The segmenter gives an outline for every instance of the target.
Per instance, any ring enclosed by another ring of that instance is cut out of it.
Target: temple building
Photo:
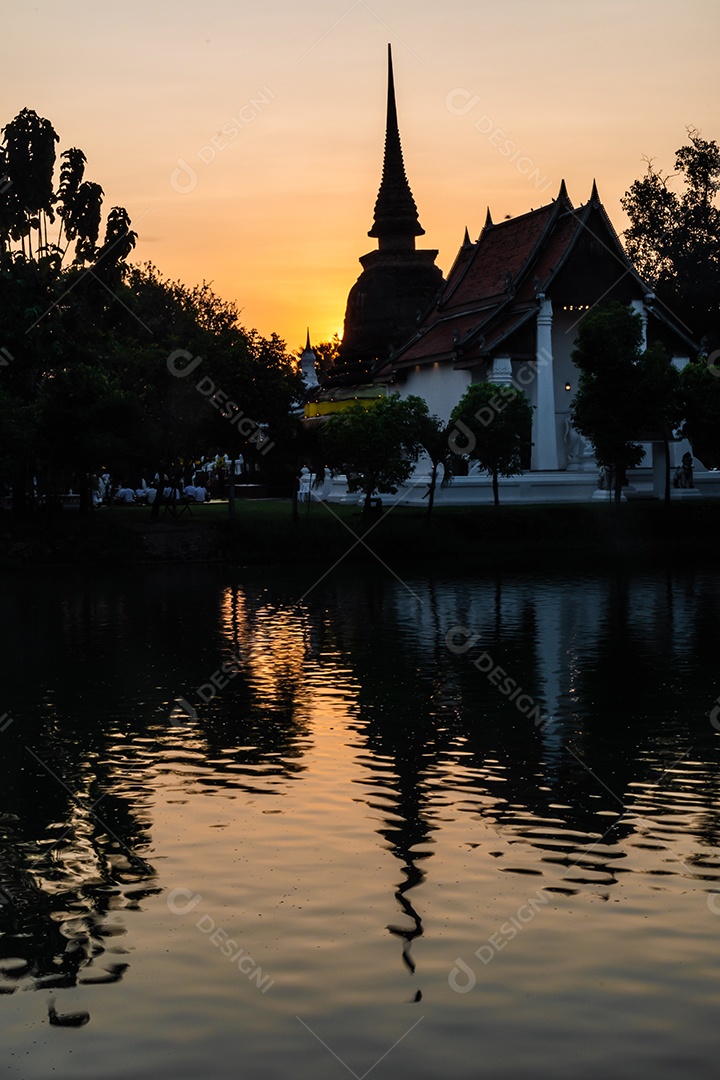
[[[431,413],[446,422],[468,386],[486,380],[524,392],[533,407],[532,451],[522,476],[503,480],[504,498],[535,501],[591,499],[597,487],[598,469],[590,444],[571,426],[570,411],[580,375],[571,358],[582,315],[598,303],[619,301],[634,308],[642,320],[644,348],[660,340],[679,369],[699,350],[634,269],[602,204],[595,183],[586,202],[574,207],[563,180],[555,200],[524,214],[495,223],[489,210],[479,238],[473,242],[467,231],[446,281],[435,264],[436,250],[415,249],[415,239],[424,234],[405,171],[398,126],[391,52],[388,46],[388,97],[383,171],[370,236],[378,240],[378,249],[360,257],[363,270],[348,297],[338,364],[321,378],[321,387],[310,393],[304,416],[310,425],[358,401],[370,408],[378,397],[395,392],[424,398]],[[472,502],[489,498],[489,481],[471,462],[468,476],[458,476],[439,498],[443,502]],[[668,465],[664,441],[648,442],[638,484],[649,494],[660,494]],[[404,501],[421,500],[425,463],[420,460]],[[677,467],[688,443],[671,443],[669,465]],[[343,478],[336,478],[332,499],[348,500]],[[720,488],[707,473],[708,484]]]
[[[413,334],[378,371],[378,377],[405,396],[416,393],[427,401],[430,411],[447,421],[453,408],[471,382],[489,381],[522,389],[534,407],[531,471],[554,471],[595,465],[582,439],[571,428],[568,415],[580,374],[570,359],[582,314],[599,302],[619,301],[633,307],[642,318],[644,347],[660,340],[681,367],[698,348],[660,305],[628,260],[594,185],[588,201],[574,208],[563,180],[556,198],[546,206],[495,224],[489,211],[477,242],[471,242],[467,233],[442,291]]]
[[[348,297],[338,364],[332,371],[326,385],[335,386],[354,384],[371,379],[378,363],[385,360],[415,332],[418,320],[436,297],[443,284],[442,272],[435,264],[438,251],[415,248],[416,237],[424,235],[417,209],[406,175],[398,126],[391,49],[388,45],[388,76],[386,130],[382,176],[374,210],[374,221],[368,235],[378,241],[378,248],[360,257],[363,269]]]

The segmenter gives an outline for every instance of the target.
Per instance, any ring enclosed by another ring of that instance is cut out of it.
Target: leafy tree
[[[32,110],[24,109],[3,128],[4,138],[0,148],[0,266],[5,268],[20,261],[35,260],[51,277],[59,274],[70,242],[76,240],[74,265],[92,264],[96,270],[107,272],[107,268],[126,258],[135,243],[136,235],[131,229],[127,212],[121,207],[114,207],[109,213],[104,243],[98,247],[103,192],[100,185],[83,180],[86,158],[81,150],[72,148],[62,153],[59,183],[55,191],[56,143],[60,140],[50,121],[40,117]],[[59,219],[57,236],[51,237],[49,226],[55,222],[56,212]]]
[[[200,449],[210,447],[259,466],[265,475],[273,473],[273,464],[279,460],[278,445],[295,434],[289,412],[302,393],[302,381],[283,343],[275,334],[267,338],[240,325],[237,306],[220,298],[206,282],[192,287],[165,279],[152,264],[128,269],[117,297],[121,300],[113,333],[113,351],[106,363],[123,385],[138,396],[148,421],[147,458],[161,474],[173,474],[176,462],[194,457]],[[160,513],[157,499],[152,512]]]
[[[193,457],[201,446],[215,445],[213,426],[216,415],[205,392],[214,393],[215,381],[210,376],[210,367],[217,351],[230,346],[235,334],[237,311],[214,293],[207,283],[191,287],[164,278],[153,264],[148,263],[141,267],[129,267],[118,293],[121,302],[116,309],[107,364],[125,389],[132,389],[140,402],[146,421],[144,455],[151,472],[175,477],[180,470],[179,462]],[[153,517],[159,516],[162,500],[157,498],[153,506]]]
[[[716,141],[703,139],[699,130],[688,128],[688,142],[676,152],[674,175],[665,174],[648,159],[646,175],[633,183],[621,202],[631,224],[624,234],[626,249],[641,275],[654,287],[658,296],[688,327],[697,340],[704,339],[710,350],[720,346],[720,209],[717,204],[720,187],[720,149]],[[679,176],[685,188],[679,193],[673,190],[670,182]]]
[[[444,472],[444,483],[450,482],[453,455],[449,443],[452,426],[444,423],[436,416],[430,415],[426,405],[424,414],[419,414],[418,433],[418,439],[422,448],[427,454],[431,462],[431,480],[428,494],[427,518],[429,522],[433,509],[439,469],[442,465]]]
[[[364,493],[364,513],[370,513],[371,499],[374,492],[394,494],[409,478],[414,466],[414,458],[420,448],[419,429],[421,418],[427,415],[427,405],[421,398],[414,396],[403,399],[396,393],[379,400],[368,407],[356,403],[343,411],[332,415],[321,431],[321,438],[328,460],[332,467],[341,469],[347,475],[348,491]]]
[[[499,506],[499,476],[509,477],[520,473],[523,453],[531,445],[532,407],[523,393],[514,387],[486,382],[472,384],[452,411],[449,443],[452,451],[478,461],[481,467],[491,474],[494,505]]]
[[[330,340],[313,345],[313,350],[316,355],[316,368],[323,373],[327,372],[337,364],[339,358],[340,338],[336,332]],[[302,351],[301,349],[297,355],[301,355]]]
[[[572,360],[580,370],[579,387],[571,408],[571,419],[574,427],[592,443],[598,464],[614,469],[615,499],[619,503],[627,469],[638,466],[643,456],[641,441],[652,439],[668,440],[680,419],[677,393],[678,375],[661,345],[641,352],[642,328],[640,315],[619,302],[593,308],[581,321]],[[666,473],[666,497],[669,497],[669,486]]]
[[[116,381],[96,366],[79,363],[45,381],[37,406],[40,435],[38,449],[41,459],[51,464],[55,472],[59,469],[69,470],[80,491],[80,509],[83,513],[90,508],[89,475],[102,460],[111,471],[135,464],[135,441],[141,419],[136,399],[118,386]]]
[[[51,378],[63,378],[75,363],[89,363],[98,351],[102,319],[113,300],[112,291],[119,279],[122,264],[136,241],[127,213],[121,206],[110,210],[103,244],[98,245],[102,213],[102,188],[84,180],[85,155],[75,147],[62,153],[59,181],[55,180],[57,134],[49,121],[26,108],[4,127],[0,152],[0,345],[12,359],[2,371],[2,411],[9,437],[3,441],[13,482],[14,509],[24,508],[29,476],[42,446],[38,409],[34,407]],[[63,265],[70,242],[76,241],[71,265]],[[94,383],[99,391],[104,392],[101,382]]]
[[[708,468],[720,467],[720,368],[720,353],[713,359],[709,357],[687,364],[680,373],[680,384],[679,393],[683,418],[682,434],[692,443],[693,454]]]
[[[217,386],[210,401],[217,411],[209,410],[213,421],[212,440],[225,449],[234,461],[241,454],[246,464],[251,463],[260,476],[289,481],[296,471],[293,465],[296,456],[297,424],[291,413],[292,407],[302,401],[303,381],[282,340],[274,333],[267,339],[253,329],[248,331],[239,328],[231,341],[216,349],[209,357],[208,375]],[[234,507],[234,485],[231,485],[230,516]]]

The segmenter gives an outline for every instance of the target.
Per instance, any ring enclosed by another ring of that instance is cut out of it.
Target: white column
[[[647,350],[647,310],[643,301],[641,300],[635,299],[631,301],[631,306],[635,312],[640,316],[642,325],[641,348],[642,352]]]
[[[500,385],[512,385],[512,364],[510,356],[503,356],[493,358],[490,380],[491,381]]]
[[[533,471],[558,471],[557,431],[556,426],[553,359],[552,346],[552,303],[539,293],[540,309],[537,319],[536,354],[536,407],[533,414],[533,442],[531,467]]]

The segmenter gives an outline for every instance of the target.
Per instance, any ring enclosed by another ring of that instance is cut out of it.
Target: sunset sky
[[[718,140],[717,48],[720,14],[718,0],[508,0],[271,0],[126,0],[121,5],[99,0],[4,0],[0,66],[3,125],[26,106],[51,120],[60,136],[59,151],[78,145],[89,157],[86,177],[102,184],[108,207],[124,204],[139,235],[135,259],[153,261],[164,275],[192,284],[205,279],[242,309],[241,322],[267,335],[275,330],[295,351],[309,326],[314,341],[341,330],[347,293],[361,270],[357,257],[376,246],[368,236],[381,172],[385,110],[387,42],[393,46],[399,120],[407,173],[426,233],[420,245],[439,249],[438,264],[447,273],[467,226],[475,239],[490,205],[496,221],[551,201],[564,177],[574,203],[585,201],[596,176],[601,197],[619,232],[625,224],[618,200],[644,169],[643,154],[669,172],[689,125]]]

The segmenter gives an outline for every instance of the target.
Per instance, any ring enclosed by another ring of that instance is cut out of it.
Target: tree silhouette
[[[678,374],[661,345],[641,352],[641,320],[638,314],[618,301],[592,309],[581,321],[572,360],[580,370],[579,388],[571,408],[572,423],[579,432],[591,441],[598,463],[614,468],[615,501],[620,502],[626,469],[638,466],[644,453],[641,441],[649,439],[668,439],[680,419],[677,393]],[[670,496],[666,482],[666,497]]]
[[[60,139],[50,121],[25,108],[4,127],[0,153],[0,345],[4,361],[0,391],[0,417],[4,431],[0,444],[13,484],[13,508],[24,510],[31,476],[36,471],[41,445],[53,432],[39,429],[41,410],[36,405],[46,394],[48,380],[65,378],[75,364],[97,365],[105,312],[114,301],[113,288],[119,283],[121,268],[137,239],[126,211],[120,207],[110,209],[103,243],[98,246],[102,213],[102,187],[84,179],[86,155],[75,147],[63,153],[56,187],[56,145]],[[108,390],[102,379],[84,380],[85,392],[93,385],[100,394]],[[73,261],[66,267],[64,259],[73,240],[75,244]],[[57,222],[57,233],[50,228]]]
[[[364,513],[370,513],[373,492],[394,494],[399,487],[407,481],[414,467],[414,458],[420,448],[419,427],[420,418],[427,415],[427,405],[419,397],[411,396],[404,400],[396,393],[369,405],[353,404],[342,412],[332,415],[320,435],[331,466],[345,471],[349,491],[364,493]]]
[[[715,140],[705,140],[697,129],[688,128],[688,143],[676,151],[674,175],[665,174],[648,159],[646,175],[632,184],[621,203],[631,222],[624,235],[627,251],[641,275],[656,289],[658,297],[682,319],[699,342],[703,338],[710,350],[720,347],[720,209],[716,203],[720,186],[720,148]],[[670,183],[678,175],[685,189],[676,193]]]
[[[514,387],[487,382],[471,384],[451,414],[450,446],[454,453],[468,456],[491,474],[494,505],[499,506],[499,477],[519,474],[524,450],[529,445],[532,422],[532,407],[523,393]]]

